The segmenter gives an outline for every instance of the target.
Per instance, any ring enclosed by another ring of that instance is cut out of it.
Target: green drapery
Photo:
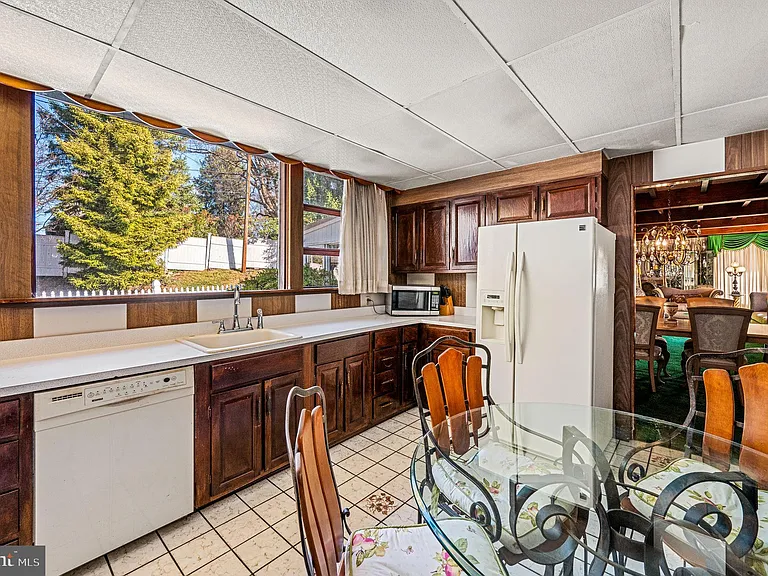
[[[722,250],[739,250],[745,248],[754,243],[763,250],[768,250],[768,233],[754,233],[752,234],[737,234],[709,236],[707,239],[707,247],[716,255]]]

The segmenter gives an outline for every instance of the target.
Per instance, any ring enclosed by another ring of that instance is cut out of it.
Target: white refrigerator
[[[613,351],[615,235],[597,223],[594,217],[480,227],[479,231],[477,287],[477,341],[491,350],[491,395],[497,403],[517,402],[551,402],[611,408],[613,392]]]

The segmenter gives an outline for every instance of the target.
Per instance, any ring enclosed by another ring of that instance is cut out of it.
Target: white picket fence
[[[242,240],[210,235],[204,238],[191,237],[174,248],[166,250],[162,257],[166,270],[185,270],[200,271],[210,269],[225,269],[240,270],[242,265]],[[72,233],[64,236],[44,235],[36,235],[36,276],[55,277],[66,277],[72,270],[63,266],[57,248],[59,242],[76,243],[78,239]],[[261,269],[274,267],[277,254],[276,242],[262,241],[255,243],[248,242],[246,264],[247,269]]]

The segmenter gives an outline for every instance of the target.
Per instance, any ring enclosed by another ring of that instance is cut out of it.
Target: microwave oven
[[[440,288],[427,286],[391,286],[390,292],[386,296],[386,312],[391,315],[396,316],[412,316],[435,315],[439,315],[440,293]]]

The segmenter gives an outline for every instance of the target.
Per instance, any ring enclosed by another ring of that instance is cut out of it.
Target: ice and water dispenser
[[[495,340],[504,341],[505,317],[504,309],[505,307],[505,292],[496,290],[480,290],[480,314],[481,318],[479,339],[484,340]]]

